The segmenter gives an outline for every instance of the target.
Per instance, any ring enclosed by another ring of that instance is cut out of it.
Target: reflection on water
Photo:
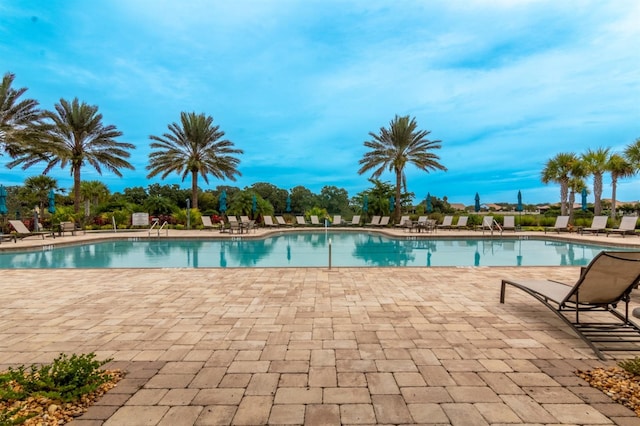
[[[486,240],[470,239],[448,240],[405,238],[393,239],[375,233],[329,232],[304,232],[300,233],[283,233],[266,239],[196,240],[157,239],[145,241],[114,241],[56,248],[48,250],[17,253],[0,253],[0,268],[146,268],[269,267],[327,267],[329,263],[329,245],[331,245],[331,263],[332,267],[363,266],[551,266],[568,265],[583,266],[589,263],[594,256],[607,247],[553,241],[504,239]]]

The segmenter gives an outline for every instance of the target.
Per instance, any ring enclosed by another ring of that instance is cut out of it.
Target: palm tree
[[[87,217],[90,213],[90,208],[92,203],[95,206],[97,206],[101,200],[106,199],[110,193],[108,187],[103,183],[99,181],[93,180],[91,181],[82,181],[80,185],[80,189],[81,195],[84,200],[85,208],[85,214]]]
[[[543,170],[542,171],[541,180],[545,185],[551,182],[560,183],[560,189],[561,215],[567,215],[567,204],[569,187],[569,183],[572,173],[575,169],[579,160],[575,153],[558,153],[556,156],[547,161]]]
[[[394,172],[396,177],[395,194],[395,208],[394,212],[395,222],[399,223],[402,212],[401,205],[401,189],[403,185],[406,193],[406,177],[404,173],[406,165],[410,163],[427,172],[431,170],[438,170],[447,171],[446,167],[439,163],[440,157],[430,151],[442,148],[440,140],[431,141],[426,138],[430,131],[422,130],[417,130],[417,123],[415,119],[408,116],[400,117],[396,115],[387,128],[381,127],[379,134],[369,133],[373,140],[363,142],[365,146],[370,149],[358,163],[362,166],[357,173],[362,174],[370,170],[375,169],[372,175],[373,178],[379,178],[385,169]]]
[[[3,77],[0,86],[0,148],[6,152],[12,157],[16,157],[25,141],[34,139],[37,134],[36,128],[39,123],[41,113],[38,108],[38,101],[31,99],[18,100],[26,92],[27,88],[14,89],[11,87],[15,77],[13,73],[6,73]]]
[[[131,156],[127,149],[134,149],[135,145],[115,141],[123,134],[113,125],[102,125],[102,115],[98,113],[98,107],[89,105],[75,98],[71,103],[63,99],[55,107],[55,111],[44,111],[43,116],[52,123],[48,128],[45,138],[46,144],[40,142],[31,144],[29,148],[25,150],[13,161],[6,165],[10,168],[23,163],[23,170],[42,161],[47,163],[43,174],[47,173],[57,165],[64,169],[69,164],[73,176],[74,208],[76,213],[80,211],[81,199],[81,170],[87,164],[91,165],[101,176],[103,167],[118,176],[122,176],[120,168],[135,169],[126,159]]]
[[[198,187],[197,183],[198,175],[202,176],[205,182],[209,183],[208,177],[209,173],[219,179],[228,179],[235,181],[235,175],[242,175],[237,169],[240,160],[231,154],[243,154],[242,150],[233,148],[234,144],[230,141],[222,138],[226,133],[219,130],[219,125],[213,126],[213,118],[204,114],[189,113],[181,112],[181,124],[173,123],[168,126],[170,133],[165,133],[161,136],[150,136],[151,140],[156,141],[151,143],[151,148],[156,150],[149,154],[150,163],[147,167],[150,172],[148,178],[161,174],[162,179],[173,172],[181,174],[183,181],[190,173],[192,181],[192,208],[198,208]]]
[[[612,192],[611,215],[612,219],[616,217],[616,196],[618,179],[631,177],[636,173],[636,169],[626,158],[621,155],[615,153],[610,156],[607,169],[611,173],[612,185]]]
[[[58,191],[60,190],[57,180],[51,177],[43,175],[38,175],[26,178],[25,180],[23,189],[24,191],[24,198],[34,198],[37,200],[40,211],[44,211],[44,206],[48,201],[49,194],[51,190]]]
[[[580,174],[572,174],[569,179],[568,186],[569,189],[568,204],[570,223],[573,223],[574,215],[574,209],[575,199],[576,193],[581,193],[583,188],[586,188],[586,184],[583,178]]]
[[[626,158],[632,165],[636,170],[640,168],[640,137],[634,141],[634,142],[630,144],[625,148],[624,155]]]
[[[594,215],[597,216],[601,215],[602,207],[601,200],[603,188],[603,175],[608,170],[608,166],[610,154],[610,148],[599,148],[595,151],[590,149],[581,156],[584,163],[587,174],[593,175],[594,208]]]

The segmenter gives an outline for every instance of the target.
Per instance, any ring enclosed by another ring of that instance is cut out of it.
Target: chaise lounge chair
[[[451,229],[467,229],[468,227],[467,222],[468,224],[468,216],[460,216],[457,221],[456,225],[451,225]]]
[[[555,231],[558,233],[562,232],[560,231],[565,231],[569,232],[570,231],[569,226],[569,216],[558,216],[554,225],[555,226],[549,227],[545,227],[544,232],[547,233],[547,231]]]
[[[321,224],[317,215],[311,215],[310,218],[312,227],[313,226],[320,226],[323,224]]]
[[[584,270],[574,286],[555,281],[538,279],[522,280],[502,280],[500,296],[500,303],[504,303],[506,285],[511,285],[534,297],[551,310],[576,332],[589,346],[600,359],[604,359],[603,351],[640,351],[640,328],[629,319],[629,309],[630,293],[640,280],[640,251],[625,252],[603,251],[598,254]],[[610,312],[618,320],[601,322],[591,322],[596,313]],[[590,322],[581,321],[580,312],[589,312]],[[624,303],[625,307],[624,314],[615,309],[618,303]]]
[[[342,223],[341,215],[334,215],[333,221],[332,224],[334,226],[340,226],[344,223]]]
[[[360,226],[361,215],[354,215],[349,225],[352,226]]]
[[[286,222],[283,216],[276,216],[276,221],[279,226],[292,226],[292,225]]]
[[[372,224],[375,226],[381,227],[385,227],[389,225],[390,217],[391,216],[382,216],[377,224]]]
[[[606,216],[597,216],[593,218],[591,226],[587,228],[582,228],[580,231],[582,236],[585,232],[589,232],[597,235],[600,231],[605,231],[607,223],[608,217]]]
[[[620,234],[624,237],[627,234],[638,235],[636,232],[637,216],[627,216],[622,217],[621,222],[618,228],[611,229],[607,231],[607,238],[610,233]]]
[[[370,223],[366,224],[366,226],[377,226],[380,222],[381,217],[376,215],[372,217]]]
[[[55,234],[51,231],[37,231],[33,232],[29,230],[23,222],[19,220],[9,220],[10,225],[15,229],[16,233],[12,235],[15,237],[14,241],[17,242],[17,238],[22,239],[32,236],[41,236],[43,240],[47,236],[51,236],[55,239]]]
[[[515,223],[515,219],[514,216],[504,216],[503,219],[503,223],[502,230],[516,231]]]
[[[263,221],[265,226],[268,227],[277,227],[278,225],[278,224],[273,222],[273,217],[268,215],[263,217]]]
[[[307,226],[307,224],[305,220],[304,216],[296,216],[296,225],[299,226]]]
[[[219,227],[218,225],[214,225],[211,220],[211,217],[209,216],[202,216],[201,218],[203,225],[203,229],[213,229]]]
[[[437,228],[442,229],[451,229],[452,226],[453,216],[448,215],[443,218],[443,220],[442,224],[438,224],[437,227]]]

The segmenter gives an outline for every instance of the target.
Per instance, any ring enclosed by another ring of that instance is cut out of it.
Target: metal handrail
[[[160,236],[160,232],[164,229],[167,231],[166,232],[167,237],[168,236],[168,232],[169,228],[167,227],[166,229],[165,228],[165,225],[168,225],[168,223],[169,222],[165,221],[158,230],[158,236]]]

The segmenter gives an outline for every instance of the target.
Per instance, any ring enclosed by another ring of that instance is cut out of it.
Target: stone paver
[[[509,288],[506,304],[498,303],[499,282],[504,277],[541,278],[573,281],[580,270],[576,267],[440,268],[319,268],[104,270],[4,270],[0,301],[0,368],[51,360],[60,352],[95,352],[99,358],[114,358],[108,367],[127,370],[127,377],[72,424],[80,426],[109,425],[312,424],[448,424],[452,425],[551,424],[607,424],[628,425],[640,423],[637,416],[573,374],[575,370],[611,365],[630,354],[610,354],[609,361],[602,362],[549,311],[522,293]],[[640,306],[640,296],[632,293],[632,308]],[[17,243],[34,246],[40,244],[36,239]],[[29,303],[24,303],[24,289],[29,289]],[[199,232],[189,231],[185,235],[201,236]]]

